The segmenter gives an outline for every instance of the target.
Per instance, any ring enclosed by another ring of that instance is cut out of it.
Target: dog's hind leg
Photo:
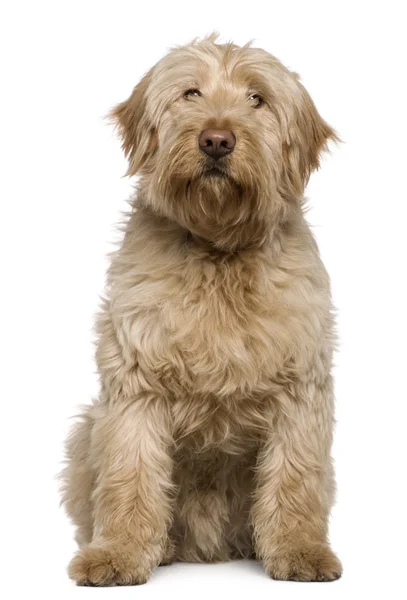
[[[65,507],[67,513],[77,527],[75,539],[80,547],[91,542],[93,531],[92,504],[91,498],[94,486],[94,476],[90,464],[90,456],[91,434],[94,421],[92,414],[96,407],[90,406],[85,408],[78,421],[72,429],[66,443],[66,453],[67,465],[60,475],[62,495],[62,503]]]
[[[206,489],[190,489],[182,494],[179,500],[178,512],[174,528],[176,544],[176,556],[177,560],[189,562],[207,562],[229,560],[229,551],[224,534],[228,519],[228,507],[225,487],[218,486]]]
[[[158,566],[166,566],[172,564],[176,559],[176,549],[173,541],[170,534],[165,540],[163,547],[163,555],[161,560]]]
[[[179,493],[172,537],[176,545],[176,560],[194,562],[226,561],[232,558],[253,556],[252,533],[249,520],[252,481],[253,477],[251,469],[254,460],[252,456],[230,456],[224,453],[220,453],[207,460],[184,462],[177,474]]]
[[[231,558],[235,559],[240,558],[248,558],[252,559],[256,558],[253,540],[253,530],[250,518],[250,514],[252,501],[253,481],[254,475],[253,468],[255,464],[256,453],[250,453],[238,461],[228,478],[229,522],[227,527],[226,536],[231,552]]]

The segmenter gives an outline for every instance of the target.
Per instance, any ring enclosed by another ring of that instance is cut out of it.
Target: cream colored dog
[[[130,97],[113,111],[129,161],[128,174],[141,176],[124,237],[109,270],[106,300],[98,320],[97,362],[101,380],[100,398],[85,411],[67,443],[68,464],[63,474],[63,501],[76,526],[80,550],[70,563],[69,575],[81,585],[143,584],[157,565],[174,561],[222,561],[237,557],[258,557],[272,578],[328,581],[339,577],[342,569],[327,540],[327,522],[335,488],[330,453],[333,424],[332,353],[334,336],[329,280],[303,213],[303,190],[329,139],[337,139],[332,129],[323,121],[298,77],[264,50],[217,43],[213,37],[173,50],[145,75]]]

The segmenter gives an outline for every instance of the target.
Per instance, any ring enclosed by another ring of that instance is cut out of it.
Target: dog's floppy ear
[[[283,152],[285,159],[286,174],[295,193],[303,193],[312,171],[319,168],[321,153],[328,149],[328,141],[340,141],[335,132],[322,118],[319,114],[309,94],[298,80],[298,76],[294,74],[300,92],[296,97],[293,113],[289,121],[287,141],[284,147]]]
[[[109,117],[117,126],[122,139],[122,147],[126,156],[129,161],[129,166],[126,175],[134,175],[142,168],[154,151],[156,146],[156,133],[146,111],[147,93],[151,78],[152,70],[150,70],[141,80],[128,99],[111,110]]]

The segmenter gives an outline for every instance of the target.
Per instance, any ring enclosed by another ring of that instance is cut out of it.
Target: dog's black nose
[[[207,129],[202,131],[199,137],[199,148],[209,156],[216,160],[230,153],[234,150],[236,143],[236,138],[232,131],[228,130]]]

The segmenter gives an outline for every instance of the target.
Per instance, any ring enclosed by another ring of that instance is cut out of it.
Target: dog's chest
[[[192,393],[225,396],[232,394],[267,393],[273,379],[281,370],[290,352],[289,347],[295,334],[293,318],[290,314],[289,298],[293,295],[276,287],[261,262],[252,260],[245,261],[237,259],[219,264],[202,260],[179,273],[159,281],[143,282],[143,297],[147,298],[145,310],[140,304],[132,326],[132,340],[147,367],[166,379],[166,385]],[[154,308],[150,305],[154,297]]]

